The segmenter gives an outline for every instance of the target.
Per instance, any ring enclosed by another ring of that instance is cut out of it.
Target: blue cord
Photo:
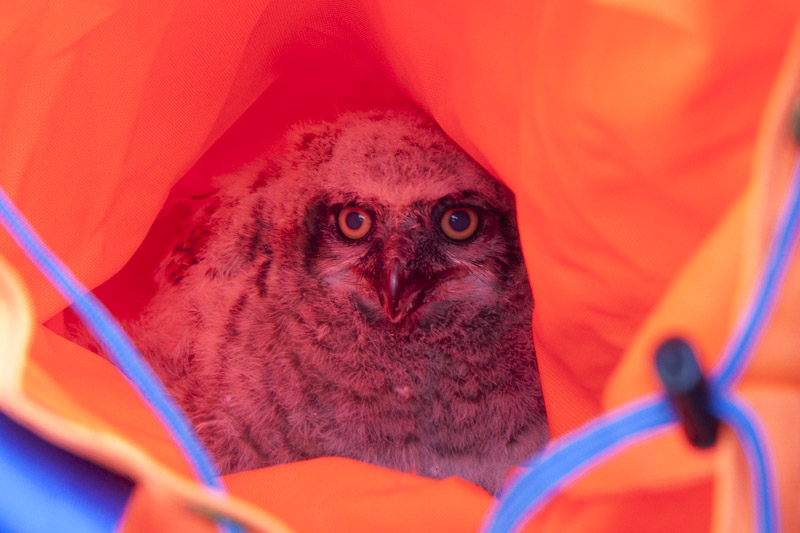
[[[537,456],[527,465],[531,468],[517,477],[503,495],[483,528],[484,533],[499,533],[512,531],[521,526],[547,503],[554,493],[570,484],[573,480],[616,452],[632,445],[675,421],[675,416],[666,398],[661,396],[650,396],[636,402],[636,406],[626,406],[600,416],[582,428],[551,443],[544,452]]]
[[[225,490],[214,465],[184,415],[171,399],[156,376],[143,360],[133,344],[99,300],[76,279],[67,268],[47,247],[19,210],[13,204],[4,190],[0,187],[0,221],[20,247],[67,301],[71,301],[74,309],[117,365],[130,379],[144,398],[149,402],[181,448],[199,478],[208,486],[219,491]],[[241,528],[225,521],[219,525],[223,531],[238,532]]]
[[[731,394],[717,394],[712,400],[712,407],[719,418],[726,421],[736,432],[742,444],[748,462],[751,481],[753,489],[756,530],[762,533],[774,533],[779,531],[780,513],[775,487],[774,465],[767,444],[768,440],[758,422],[758,416],[741,400],[736,398]]]
[[[732,334],[728,341],[718,364],[712,375],[713,387],[723,389],[733,386],[743,373],[752,354],[752,348],[766,323],[769,315],[774,307],[778,291],[797,243],[798,228],[800,224],[800,160],[798,160],[787,193],[787,197],[776,224],[776,231],[771,241],[767,254],[766,263],[755,289],[746,308],[741,314]]]

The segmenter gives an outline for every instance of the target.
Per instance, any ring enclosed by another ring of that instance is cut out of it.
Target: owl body
[[[345,113],[332,122],[296,126],[279,158],[256,162],[218,180],[219,190],[164,262],[158,276],[159,289],[140,320],[130,329],[135,341],[186,413],[224,473],[324,456],[347,457],[436,478],[458,475],[495,492],[511,468],[542,446],[549,436],[531,334],[530,317],[533,303],[519,247],[512,194],[471,159],[431,121],[416,111],[380,111]]]

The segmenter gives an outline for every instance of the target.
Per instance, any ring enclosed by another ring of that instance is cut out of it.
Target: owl
[[[179,239],[157,273],[158,290],[140,318],[130,328],[135,342],[186,413],[223,473],[326,456],[345,457],[434,478],[459,476],[495,493],[513,467],[541,447],[549,435],[531,333],[532,296],[520,251],[512,192],[486,172],[420,111],[397,109],[346,112],[327,122],[297,124],[287,135],[282,150],[216,180],[217,191],[195,218],[190,232]]]

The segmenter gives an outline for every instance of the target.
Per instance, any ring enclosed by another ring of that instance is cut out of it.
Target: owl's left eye
[[[372,222],[370,215],[364,210],[354,207],[345,207],[338,213],[337,221],[339,229],[346,238],[353,240],[357,240],[363,238],[370,230]]]
[[[445,211],[441,220],[441,227],[446,236],[453,240],[460,241],[466,240],[474,235],[478,229],[479,221],[478,213],[474,209],[467,207],[457,207]]]

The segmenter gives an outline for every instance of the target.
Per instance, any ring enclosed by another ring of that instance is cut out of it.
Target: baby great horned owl
[[[331,123],[296,126],[281,160],[254,163],[218,180],[219,191],[163,265],[159,290],[132,334],[139,346],[187,414],[224,473],[323,456],[343,456],[436,478],[458,475],[495,492],[511,468],[543,445],[549,435],[531,336],[532,300],[519,245],[511,191],[490,176],[426,117],[412,110],[345,113]]]

